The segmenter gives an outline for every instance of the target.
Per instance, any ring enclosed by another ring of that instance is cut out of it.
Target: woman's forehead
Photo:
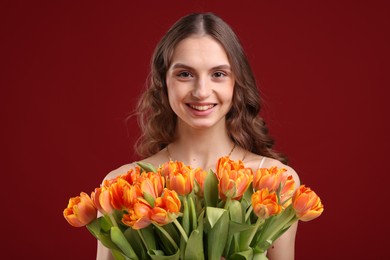
[[[221,44],[216,40],[210,36],[207,35],[203,36],[194,36],[188,37],[180,41],[176,46],[173,51],[171,62],[171,67],[179,65],[176,64],[193,67],[200,66],[216,67],[219,66],[230,66],[229,59],[225,50]]]

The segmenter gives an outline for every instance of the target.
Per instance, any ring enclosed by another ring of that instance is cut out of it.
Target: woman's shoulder
[[[126,173],[131,170],[135,168],[136,164],[136,162],[131,163],[127,164],[126,164],[119,167],[111,171],[105,176],[104,180],[108,180],[116,178],[116,177]]]
[[[265,157],[260,155],[254,154],[250,154],[247,161],[246,162],[244,161],[245,165],[246,165],[254,170],[252,171],[257,171],[258,168],[268,168],[276,166],[277,167],[286,169],[288,174],[293,176],[295,182],[299,187],[300,181],[298,173],[290,166],[284,164],[278,160],[269,157]]]
[[[138,161],[134,161],[134,162],[127,164],[121,166],[115,169],[110,172],[105,176],[104,180],[109,180],[126,173],[136,167]],[[164,161],[168,160],[164,157],[163,152],[160,152],[147,158],[145,158],[139,161],[139,162],[148,163],[158,166],[165,162]]]

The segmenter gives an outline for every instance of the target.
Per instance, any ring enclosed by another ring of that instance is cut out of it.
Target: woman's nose
[[[207,80],[203,78],[200,78],[195,81],[194,88],[192,92],[193,97],[194,97],[200,100],[203,100],[210,96],[212,92],[212,90],[210,86],[210,82],[207,82]]]

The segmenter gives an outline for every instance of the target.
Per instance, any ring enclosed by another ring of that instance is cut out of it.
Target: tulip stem
[[[149,250],[149,249],[148,245],[145,240],[140,230],[138,228],[137,232],[142,241],[145,246],[147,250],[148,252]]]
[[[261,218],[258,218],[255,224],[254,225],[255,228],[252,231],[248,237],[248,240],[247,240],[249,244],[248,243],[248,247],[252,242],[252,241],[256,234],[259,228],[264,222],[265,220]]]
[[[166,230],[162,227],[158,225],[153,223],[153,225],[165,235],[165,236],[171,243],[175,249],[176,250],[178,249],[178,245],[176,243]]]
[[[291,207],[289,208],[287,208],[283,213],[283,214],[278,216],[274,224],[277,227],[273,229],[272,230],[272,231],[267,234],[267,238],[270,239],[274,240],[273,241],[277,238],[273,237],[279,233],[279,232],[287,227],[291,226],[296,220],[295,213],[292,209]]]
[[[111,222],[112,226],[118,227],[117,223],[113,215],[114,214],[108,214],[109,218]]]
[[[181,234],[186,243],[187,243],[188,237],[185,231],[182,226],[177,220],[178,219],[174,219],[174,221],[173,221],[176,226]]]
[[[224,209],[228,210],[229,206],[231,203],[231,198],[232,197],[228,196],[225,202]]]
[[[253,206],[251,205],[246,213],[245,218],[245,222],[249,219],[250,215],[251,214],[253,210]]]
[[[188,197],[189,201],[190,221],[191,219],[192,229],[190,230],[195,230],[197,227],[197,218],[195,206],[194,202],[192,198],[193,197]]]

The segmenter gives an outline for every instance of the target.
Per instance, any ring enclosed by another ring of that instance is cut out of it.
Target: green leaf
[[[183,199],[183,213],[182,217],[181,226],[185,232],[188,238],[188,236],[190,232],[190,220],[188,203],[187,196],[184,196]],[[180,243],[181,258],[185,259],[184,258],[185,249],[187,244],[183,236],[181,236]]]
[[[99,224],[102,230],[106,232],[109,232],[112,226],[113,226],[111,221],[108,215],[104,215],[103,217],[99,218]]]
[[[190,230],[190,215],[188,202],[188,198],[189,197],[185,196],[183,198],[183,212],[181,224],[187,235],[188,237]]]
[[[249,226],[247,229],[240,232],[239,241],[239,246],[240,250],[248,250],[253,239],[253,236],[258,228],[259,227],[255,224],[251,225],[247,225]]]
[[[243,211],[242,206],[240,202],[236,200],[232,200],[230,203],[229,207],[228,211],[229,209],[230,220],[231,220],[238,223],[243,223],[245,218],[245,215]]]
[[[228,208],[230,218],[229,225],[229,229],[228,236],[224,251],[224,255],[227,256],[231,253],[228,252],[236,252],[237,249],[238,251],[238,242],[239,234],[234,234],[238,232],[232,232],[231,227],[230,229],[231,225],[232,222],[239,223],[243,223],[245,218],[245,215],[242,209],[241,203],[239,201],[235,200],[230,200]]]
[[[253,258],[253,250],[251,249],[247,250],[239,252],[238,252],[234,254],[230,257],[229,256],[229,260],[252,260]]]
[[[120,250],[116,245],[111,239],[110,235],[108,234],[101,233],[100,235],[99,233],[98,239],[104,246],[110,249]]]
[[[111,238],[114,243],[120,248],[125,255],[131,259],[138,259],[138,258],[130,244],[122,232],[118,227],[115,226],[111,228]]]
[[[206,206],[211,207],[216,207],[218,202],[218,195],[219,197],[218,190],[218,180],[216,176],[213,171],[210,170],[207,175],[205,179],[204,186],[204,197]]]
[[[179,260],[180,258],[180,250],[178,249],[176,253],[172,255],[165,255],[163,251],[159,250],[150,250],[149,249],[148,254],[152,260]]]
[[[259,243],[256,247],[256,249],[259,249],[259,251],[264,251],[264,252],[272,246],[273,242],[274,241],[267,239],[269,240],[264,240]]]
[[[164,251],[160,250],[149,250],[148,253],[149,255],[156,256],[165,256],[165,255]]]
[[[131,246],[134,250],[138,257],[138,258],[143,259],[147,258],[146,257],[146,248],[138,232],[140,230],[133,230],[135,229],[128,227],[123,233],[126,238],[129,242]]]
[[[212,229],[219,219],[225,214],[227,214],[227,211],[224,209],[223,208],[207,207],[206,210],[206,219],[208,223],[209,224],[211,229]]]
[[[157,172],[157,170],[154,165],[150,163],[138,162],[137,163],[137,164],[140,168],[146,172]]]
[[[251,198],[253,193],[253,189],[252,182],[245,192],[242,199],[242,202],[241,202],[244,207],[245,211],[251,204]]]
[[[208,259],[219,259],[222,255],[227,240],[229,223],[229,219],[228,212],[224,209],[217,208],[207,207],[206,212],[206,217],[208,226],[207,239]]]
[[[180,242],[180,238],[175,239],[171,234],[171,231],[174,235],[176,233],[171,230],[175,228],[172,225],[168,224],[169,225],[161,226],[155,225],[155,230],[158,237],[157,241],[159,242],[159,248],[164,251],[166,255],[167,254],[171,255],[177,252],[178,248],[177,244],[179,240]],[[169,238],[163,233],[167,233],[174,241],[175,245],[171,242]]]
[[[189,212],[190,217],[190,221],[191,229],[189,230],[193,230],[197,229],[197,223],[198,223],[197,219],[197,215],[193,198],[191,197],[193,196],[188,196]]]
[[[150,225],[146,227],[139,230],[139,233],[140,231],[142,238],[143,236],[144,241],[147,245],[148,250],[153,249],[157,249],[157,247],[156,243],[154,230],[152,225]]]
[[[109,232],[105,232],[101,227],[101,223],[103,223],[104,219],[103,217],[98,217],[100,218],[96,219],[92,222],[86,226],[87,228],[93,236],[97,239],[106,247],[110,249],[112,249],[119,250],[119,249],[112,241]]]
[[[272,227],[275,217],[276,216],[272,216],[265,220],[265,221],[260,229],[260,232],[257,232],[257,233],[251,245],[254,246],[258,245],[259,244],[263,241],[267,240],[267,232],[268,232],[270,227]],[[263,250],[266,250],[268,248],[263,248]]]
[[[202,212],[198,219],[198,226],[196,230],[193,230],[188,240],[184,256],[185,256],[184,259],[195,260],[202,260],[204,259],[203,240],[203,222],[204,212]]]
[[[154,207],[155,199],[151,194],[147,192],[143,192],[143,196],[144,198],[149,204],[152,208]]]
[[[270,217],[266,220],[260,235],[258,237],[253,245],[264,250],[268,250],[268,241],[271,241],[271,243],[290,227],[296,217],[293,209],[291,205],[288,207],[278,215]]]
[[[173,223],[170,223],[163,226],[163,227],[173,239],[177,244],[179,243],[180,239],[181,236],[179,232],[175,227]]]
[[[129,260],[129,258],[125,256],[117,250],[115,250],[111,249],[111,253],[115,260]]]
[[[230,234],[234,234],[240,232],[252,229],[253,227],[253,225],[239,223],[231,221],[229,223],[229,232]]]
[[[100,219],[104,217],[100,217],[96,219],[87,225],[86,226],[88,230],[89,230],[91,234],[95,236],[95,238],[98,238],[98,236],[101,232]]]

